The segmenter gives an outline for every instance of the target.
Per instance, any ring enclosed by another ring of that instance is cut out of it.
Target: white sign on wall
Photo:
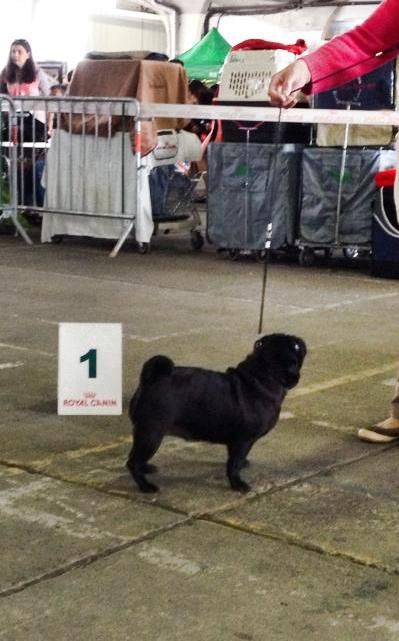
[[[115,323],[59,323],[58,377],[58,414],[69,415],[85,414],[118,415],[122,413],[122,325]]]

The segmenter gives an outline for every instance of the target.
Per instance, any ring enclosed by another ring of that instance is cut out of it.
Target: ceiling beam
[[[213,15],[222,13],[227,14],[243,15],[258,14],[266,15],[274,13],[279,13],[292,10],[296,10],[304,8],[319,7],[335,7],[353,5],[376,5],[380,4],[380,0],[287,0],[269,4],[265,1],[261,4],[249,4],[239,7],[227,4],[211,5],[206,15]]]

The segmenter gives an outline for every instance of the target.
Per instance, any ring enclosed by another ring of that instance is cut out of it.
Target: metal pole
[[[29,246],[34,244],[24,228],[18,220],[18,191],[17,187],[18,177],[17,173],[18,171],[18,119],[14,102],[8,95],[0,95],[0,104],[4,100],[8,102],[9,121],[9,125],[8,129],[9,133],[10,172],[9,177],[10,188],[9,191],[10,196],[9,201],[9,213],[12,221],[17,231]]]
[[[134,119],[134,150],[136,158],[135,200],[136,210],[131,219],[129,224],[111,252],[109,257],[113,258],[116,257],[120,249],[133,229],[140,205],[140,199],[139,180],[141,168],[141,144],[142,146],[141,136],[140,102],[136,101],[135,100],[135,107],[136,111]]]
[[[342,155],[341,160],[341,165],[339,179],[339,184],[337,200],[336,218],[335,233],[335,244],[338,245],[339,243],[339,235],[340,219],[342,208],[342,201],[343,183],[345,176],[345,170],[347,151],[348,146],[349,128],[349,123],[346,123]],[[348,102],[346,109],[349,111],[351,106]]]

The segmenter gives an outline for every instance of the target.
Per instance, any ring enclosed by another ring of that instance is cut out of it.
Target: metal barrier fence
[[[0,94],[0,127],[1,167],[0,178],[0,224],[8,220],[27,243],[33,243],[24,225],[24,212],[38,212],[42,217],[41,240],[46,242],[64,235],[74,235],[113,238],[118,240],[110,255],[115,256],[133,229],[138,244],[150,241],[153,228],[148,189],[148,168],[140,154],[141,121],[167,117],[273,122],[380,125],[399,126],[399,113],[391,111],[360,111],[310,109],[280,110],[276,108],[236,106],[203,106],[147,103],[140,104],[134,99],[66,97],[61,98],[21,97],[12,99]]]
[[[0,139],[1,145],[0,168],[0,224],[10,231],[14,229],[23,237],[28,244],[32,244],[32,241],[22,225],[18,216],[18,207],[17,170],[18,156],[16,140],[17,116],[16,109],[13,101],[7,96],[1,96],[0,109]]]
[[[55,240],[65,234],[112,238],[118,240],[110,256],[115,256],[134,227],[145,227],[146,221],[139,220],[143,201],[140,197],[140,131],[139,104],[135,99],[55,97],[20,97],[11,99],[0,94],[0,136],[1,158],[0,191],[0,224],[10,223],[28,244],[33,243],[25,227],[26,219],[34,213],[42,217],[42,242]],[[147,226],[153,224],[147,219]]]

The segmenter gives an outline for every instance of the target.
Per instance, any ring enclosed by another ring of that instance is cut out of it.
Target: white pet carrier
[[[267,100],[268,94],[268,89],[272,75],[297,59],[295,54],[285,50],[274,49],[272,50],[236,50],[229,53],[221,72],[218,100],[225,101],[249,101],[254,102]]]

